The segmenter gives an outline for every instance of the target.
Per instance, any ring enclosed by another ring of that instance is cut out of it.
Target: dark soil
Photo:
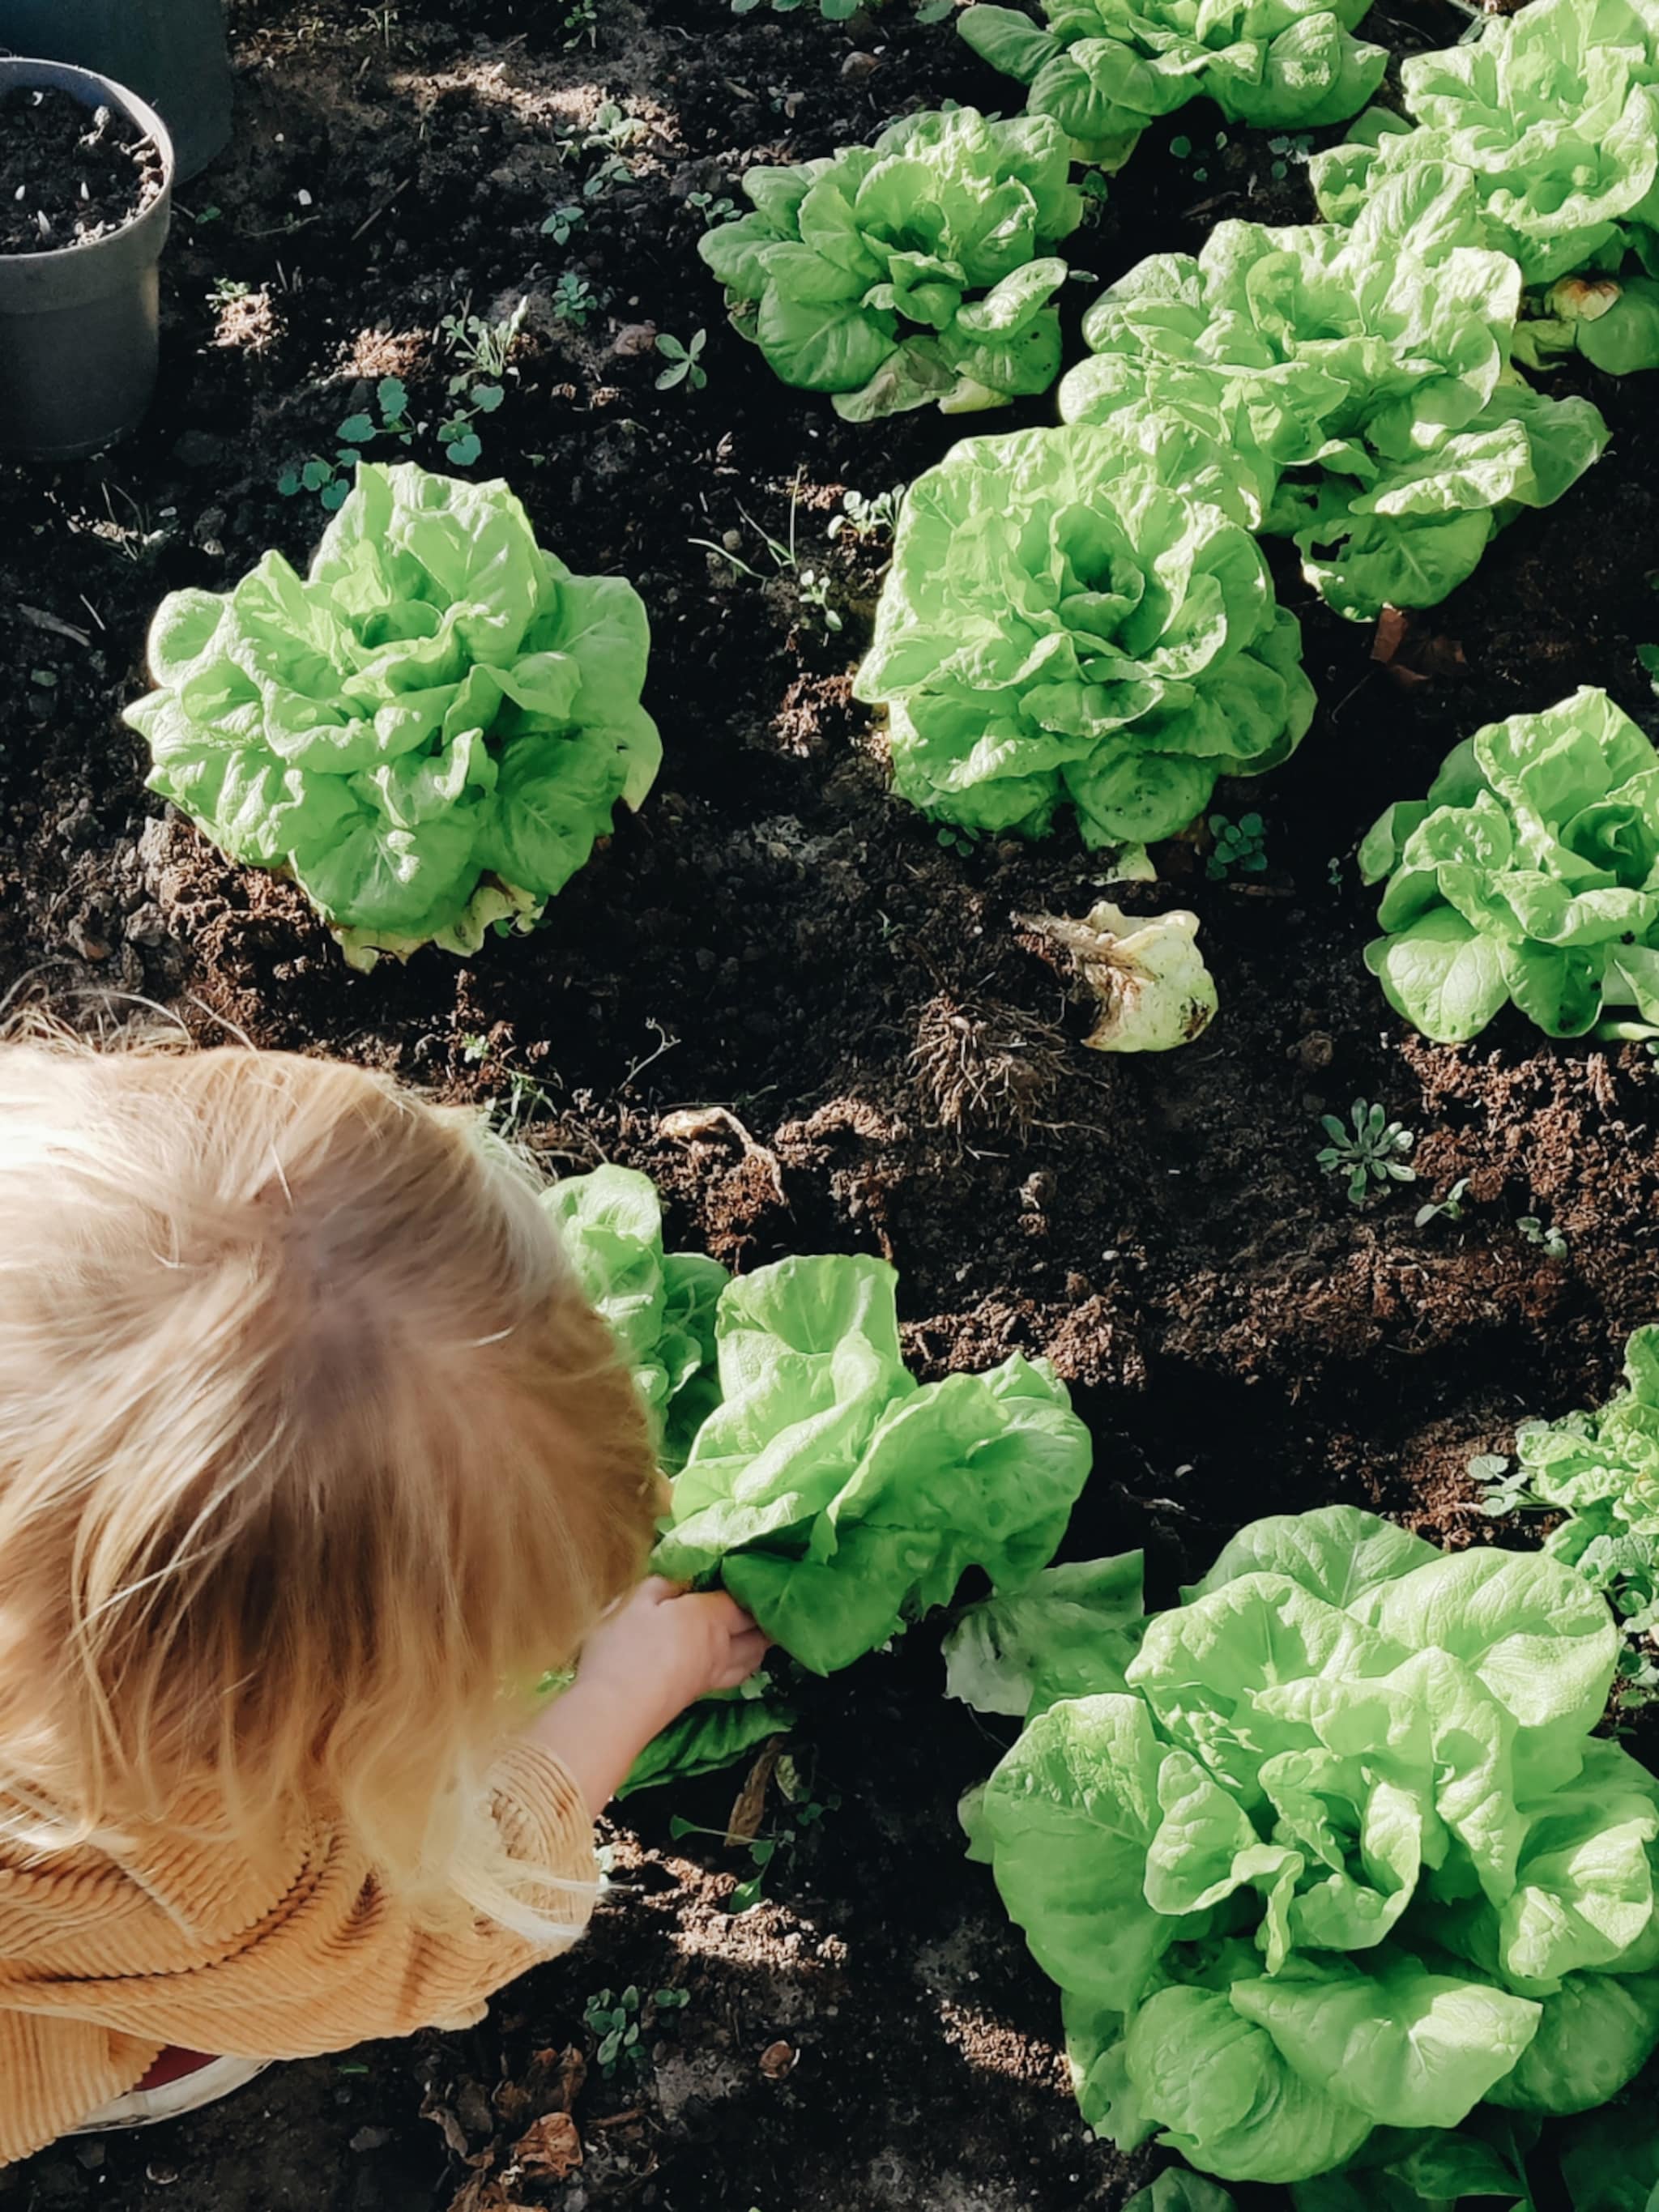
[[[723,0],[604,0],[590,48],[580,9],[522,0],[232,0],[240,87],[236,146],[191,191],[170,254],[161,394],[143,437],[97,461],[0,478],[0,977],[72,1009],[127,993],[178,1007],[198,1033],[349,1054],[459,1097],[486,1098],[556,1167],[620,1158],[659,1177],[679,1238],[747,1267],[793,1250],[876,1249],[897,1262],[913,1364],[926,1376],[1045,1352],[1070,1380],[1098,1450],[1069,1549],[1146,1548],[1159,1597],[1255,1514],[1351,1498],[1454,1543],[1486,1537],[1466,1462],[1509,1447],[1516,1419],[1598,1401],[1631,1327],[1659,1316],[1659,1068],[1643,1049],[1551,1044],[1513,1017],[1462,1050],[1427,1045],[1392,1018],[1359,959],[1372,915],[1351,854],[1383,804],[1422,791],[1448,748],[1482,722],[1597,683],[1659,733],[1637,646],[1659,634],[1659,465],[1649,386],[1572,373],[1613,425],[1609,455],[1558,508],[1512,524],[1462,592],[1413,623],[1389,663],[1277,560],[1322,708],[1294,761],[1216,804],[1266,817],[1267,875],[1212,883],[1194,844],[1170,846],[1135,906],[1195,908],[1223,1011],[1192,1048],[1136,1062],[1084,1053],[1088,1017],[1011,926],[1013,914],[1081,914],[1098,894],[1097,865],[1073,838],[949,847],[887,791],[879,738],[850,697],[887,544],[826,531],[847,488],[876,495],[936,460],[962,428],[927,413],[860,428],[780,384],[727,326],[695,241],[748,163],[814,156],[942,97],[1012,104],[945,24],[730,13]],[[1084,2137],[1056,2056],[1057,2002],[959,1846],[952,1808],[1002,1741],[942,1698],[935,1633],[822,1691],[797,1750],[830,1814],[800,1830],[774,1793],[769,1902],[736,1918],[723,1905],[747,1861],[708,1837],[670,1838],[671,1814],[722,1830],[740,1777],[634,1802],[617,1837],[617,1893],[585,1947],[505,1993],[483,2029],[275,2071],[228,2106],[150,2134],[58,2148],[0,2179],[0,2203],[143,2212],[501,2212],[510,2203],[700,2212],[1115,2212],[1149,2169]],[[144,625],[168,588],[227,586],[272,544],[303,562],[325,516],[276,489],[394,373],[434,425],[457,362],[442,318],[511,313],[526,319],[477,471],[510,478],[547,543],[580,570],[627,573],[652,609],[662,779],[530,938],[353,975],[293,889],[230,867],[149,799],[119,710],[141,688]],[[1071,258],[1103,280],[1229,216],[1307,220],[1304,168],[1194,108],[1149,136]],[[586,2163],[563,2183],[517,2170],[510,2149],[550,2099],[595,1991],[689,1988],[649,2032],[647,2079],[588,2079],[574,2106]],[[1416,1130],[1419,1180],[1358,1211],[1316,1164],[1320,1115],[1361,1095]],[[1466,19],[1448,0],[1410,0],[1370,23],[1398,51],[1454,41]],[[708,387],[657,392],[653,335],[704,331]],[[845,623],[836,634],[763,544],[790,533]],[[1413,1225],[1419,1205],[1465,1178],[1463,1218]],[[663,1127],[672,1109],[724,1107],[691,1139]],[[596,295],[583,321],[558,311],[562,275]],[[562,246],[543,227],[566,204],[583,218]],[[1560,1232],[1564,1258],[1528,1240],[1523,1218]],[[751,576],[691,541],[729,545]],[[993,427],[1047,420],[1036,402]]]
[[[154,203],[165,185],[165,167],[157,146],[127,118],[105,105],[93,109],[67,92],[52,88],[16,88],[0,99],[0,253],[13,255],[61,251],[69,246],[91,244],[125,227]]]

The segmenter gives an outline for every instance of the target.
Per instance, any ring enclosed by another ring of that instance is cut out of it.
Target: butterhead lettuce
[[[737,320],[785,384],[833,394],[838,413],[861,421],[936,402],[946,411],[971,411],[1047,389],[1060,367],[1060,333],[1053,297],[1066,277],[1066,264],[1053,250],[1081,221],[1082,195],[1069,183],[1070,149],[1060,126],[1040,115],[1000,122],[962,107],[913,115],[890,127],[870,146],[845,147],[832,157],[792,167],[750,169],[742,180],[754,212],[706,233],[698,251],[726,289]]]
[[[1408,121],[1382,110],[1360,117],[1350,142],[1316,158],[1310,171],[1322,212],[1336,222],[1353,222],[1382,177],[1427,163],[1454,163],[1470,179],[1480,202],[1488,243],[1519,263],[1538,321],[1522,325],[1528,344],[1540,356],[1573,346],[1613,374],[1659,362],[1659,15],[1647,0],[1537,0],[1512,14],[1486,15],[1473,41],[1406,58],[1400,71]],[[1589,289],[1549,290],[1561,279],[1598,279]]]
[[[1366,962],[1395,1010],[1436,1042],[1455,1043],[1474,1037],[1510,1000],[1549,1036],[1574,1036],[1628,1017],[1650,1034],[1659,1022],[1659,757],[1645,734],[1601,690],[1585,687],[1556,707],[1486,726],[1449,755],[1425,800],[1396,803],[1376,823],[1359,848],[1360,872],[1370,884],[1387,879],[1377,915],[1382,933],[1366,948]]]
[[[660,763],[660,739],[640,702],[650,641],[643,602],[623,578],[578,576],[538,544],[523,507],[505,485],[429,475],[416,465],[362,464],[355,489],[331,521],[305,578],[274,551],[228,593],[182,590],[163,601],[151,629],[148,657],[156,689],[125,715],[151,749],[149,787],[179,805],[234,860],[290,874],[360,962],[431,941],[458,951],[475,950],[491,921],[532,916],[586,861],[620,804],[640,805]]]
[[[1142,842],[1174,835],[1204,808],[1219,776],[1257,774],[1286,758],[1310,724],[1315,696],[1302,670],[1299,625],[1279,605],[1248,521],[1260,508],[1249,470],[1217,443],[1152,409],[1103,427],[1077,426],[963,441],[910,488],[855,696],[887,708],[895,790],[935,818],[983,830],[1042,836],[1069,805],[1087,843]]]
[[[1493,531],[1522,508],[1557,500],[1604,448],[1607,427],[1587,400],[1545,398],[1522,382],[1510,365],[1522,285],[1516,262],[1487,246],[1473,178],[1455,165],[1425,162],[1376,179],[1352,228],[1221,222],[1197,256],[1158,254],[1133,267],[1089,309],[1082,327],[1092,356],[1069,371],[1060,386],[1060,410],[1067,422],[1106,422],[1149,402],[1207,430],[1247,462],[1263,490],[1267,532],[1296,538],[1310,580],[1340,613],[1370,619],[1382,607],[1434,605],[1472,572]]]
[[[1404,2146],[1386,2130],[1451,2130],[1482,2104],[1525,2114],[1579,2112],[1617,2094],[1659,2043],[1659,1936],[1653,1879],[1659,1852],[1659,1784],[1616,1745],[1593,1739],[1614,1673],[1620,1638],[1605,1601],[1557,1559],[1491,1549],[1447,1554],[1353,1508],[1339,1507],[1253,1524],[1178,1606],[1152,1619],[1117,1687],[1052,1703],[1029,1723],[968,1813],[973,1842],[1041,1965],[1061,1987],[1070,2058],[1085,2118],[1126,2149],[1153,2137],[1221,2179],[1295,2184],[1343,2168],[1377,2142],[1394,2158]]]
[[[1043,23],[1019,9],[997,5],[972,5],[957,19],[962,35],[991,65],[1029,85],[1028,112],[1054,118],[1072,137],[1081,158],[1115,170],[1127,161],[1148,123],[1203,96],[1213,100],[1227,119],[1269,128],[1304,130],[1340,122],[1358,113],[1382,81],[1387,54],[1352,36],[1370,0],[1043,0]]]

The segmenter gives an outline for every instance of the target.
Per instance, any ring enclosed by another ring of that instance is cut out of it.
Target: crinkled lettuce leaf
[[[833,394],[838,413],[861,421],[935,403],[947,412],[969,411],[1046,390],[1060,369],[1061,343],[1054,298],[1068,272],[1054,249],[1082,220],[1082,195],[1069,183],[1070,147],[1059,125],[1037,114],[1001,122],[959,107],[912,115],[890,126],[873,143],[793,167],[750,170],[742,180],[754,211],[706,233],[698,249],[776,374],[787,385]]]
[[[1585,687],[1556,707],[1486,726],[1449,756],[1425,799],[1388,809],[1360,846],[1361,873],[1368,883],[1387,880],[1377,915],[1383,933],[1366,948],[1365,960],[1395,1010],[1437,1042],[1467,1042],[1510,1000],[1549,1036],[1578,1036],[1610,1020],[1659,1033],[1659,758],[1646,735],[1601,690]]]
[[[617,1795],[623,1798],[643,1789],[690,1780],[730,1765],[757,1751],[774,1736],[788,1732],[798,1717],[795,1706],[778,1690],[767,1686],[755,1695],[747,1683],[741,1690],[713,1693],[690,1705],[644,1747]]]
[[[1046,1569],[1022,1588],[964,1607],[944,1639],[947,1692],[983,1712],[1030,1717],[1061,1699],[1124,1686],[1123,1670],[1134,1653],[1144,1621],[1142,1553],[1133,1553],[1110,1559],[1069,1563]]]
[[[1091,1465],[1089,1436],[1048,1364],[1015,1355],[991,1372],[918,1386],[900,1356],[894,1271],[872,1258],[833,1255],[787,1260],[732,1282],[720,1301],[715,1330],[722,1402],[703,1424],[674,1486],[673,1510],[655,1553],[655,1571],[679,1580],[719,1579],[790,1656],[818,1674],[845,1667],[951,1596],[969,1567],[982,1569],[998,1590],[1026,1584],[1052,1557]]]
[[[1043,0],[1042,21],[1010,6],[972,5],[957,20],[962,34],[981,58],[1029,86],[1028,112],[1054,118],[1074,141],[1079,157],[1114,171],[1124,165],[1148,124],[1198,98],[1210,98],[1229,120],[1267,128],[1304,130],[1340,122],[1358,113],[1382,82],[1386,52],[1352,37],[1368,0],[1338,0],[1328,8],[1313,0]]]
[[[558,1228],[584,1293],[610,1325],[653,1421],[662,1466],[672,1472],[683,1464],[698,1429],[720,1400],[714,1346],[715,1311],[729,1279],[726,1270],[707,1255],[665,1253],[660,1200],[648,1176],[609,1164],[588,1173],[564,1179],[544,1194],[543,1204]]]
[[[1255,494],[1236,459],[1213,439],[1143,407],[1111,422],[963,441],[911,486],[855,696],[888,709],[895,790],[935,818],[995,833],[1046,834],[1061,806],[1072,807],[1088,844],[1138,843],[1173,835],[1205,808],[1218,776],[1256,775],[1285,759],[1310,726],[1315,697],[1302,669],[1299,625],[1279,604],[1250,527]]]
[[[125,714],[151,748],[150,787],[179,805],[234,860],[288,872],[359,954],[477,941],[477,902],[501,892],[508,915],[538,908],[562,887],[611,828],[615,805],[640,805],[660,763],[660,739],[640,702],[650,641],[643,602],[624,579],[578,576],[538,544],[523,507],[505,485],[429,475],[416,465],[364,464],[303,579],[274,551],[228,593],[181,590],[163,601],[151,629],[148,655],[156,689]]]
[[[1370,619],[1384,606],[1436,604],[1472,572],[1495,527],[1523,507],[1553,503],[1601,453],[1608,434],[1599,411],[1582,398],[1548,399],[1520,383],[1510,366],[1522,286],[1516,262],[1487,246],[1473,179],[1457,167],[1425,162],[1376,179],[1351,230],[1318,225],[1273,228],[1234,220],[1215,227],[1200,255],[1157,254],[1130,270],[1091,307],[1083,325],[1092,355],[1063,378],[1059,404],[1066,421],[1109,423],[1138,405],[1172,409],[1242,459],[1258,489],[1269,532],[1295,536],[1310,579],[1341,613]]]
[[[1310,171],[1322,213],[1334,222],[1353,222],[1382,179],[1426,166],[1454,166],[1469,180],[1480,204],[1486,243],[1520,264],[1537,321],[1522,327],[1533,360],[1575,347],[1613,374],[1659,365],[1659,313],[1649,279],[1659,265],[1659,19],[1643,0],[1538,0],[1511,15],[1486,16],[1471,42],[1407,58],[1400,72],[1407,120],[1379,110],[1359,117],[1349,142],[1316,157]],[[1564,278],[1599,280],[1588,302],[1555,297],[1548,289]]]
[[[1064,1996],[1068,2049],[1084,2116],[1126,2149],[1152,2136],[1219,2179],[1300,2185],[1346,2177],[1297,2198],[1305,2212],[1407,2203],[1517,2172],[1534,2115],[1579,2112],[1617,2094],[1659,2045],[1659,1784],[1618,1746],[1593,1739],[1616,1668],[1620,1637],[1606,1602],[1559,1559],[1493,1550],[1443,1554],[1353,1509],[1334,1508],[1247,1528],[1183,1603],[1151,1620],[1116,1690],[1063,1698],[1036,1714],[963,1816],[1012,1914]]]

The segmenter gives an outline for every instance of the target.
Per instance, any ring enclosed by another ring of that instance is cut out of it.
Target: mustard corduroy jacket
[[[428,2027],[469,2026],[482,2016],[489,1994],[548,1954],[546,1949],[482,1918],[462,1932],[429,1933],[380,1887],[362,1854],[325,1826],[297,1828],[257,1872],[228,1846],[164,1837],[119,1852],[88,1848],[42,1856],[0,1841],[0,2164],[27,2156],[135,2086],[168,2045],[232,2057],[307,2057]],[[590,1914],[596,1873],[590,1815],[574,1782],[550,1754],[525,1744],[508,1752],[495,1774],[493,1814],[509,1856],[575,1885],[548,1909],[577,1938]]]

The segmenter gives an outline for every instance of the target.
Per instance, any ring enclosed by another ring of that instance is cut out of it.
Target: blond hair
[[[598,1613],[642,1571],[657,1488],[646,1419],[604,1324],[577,1292],[528,1169],[462,1116],[350,1065],[246,1049],[88,1051],[52,1037],[0,1043],[0,1784],[33,1842],[48,1849],[152,1822],[206,1825],[254,1854],[296,1812],[344,1823],[392,1885],[441,1925],[460,1900],[535,1934],[544,1924],[525,1871],[507,1862],[485,1812],[488,1769],[545,1671],[568,1664]]]

